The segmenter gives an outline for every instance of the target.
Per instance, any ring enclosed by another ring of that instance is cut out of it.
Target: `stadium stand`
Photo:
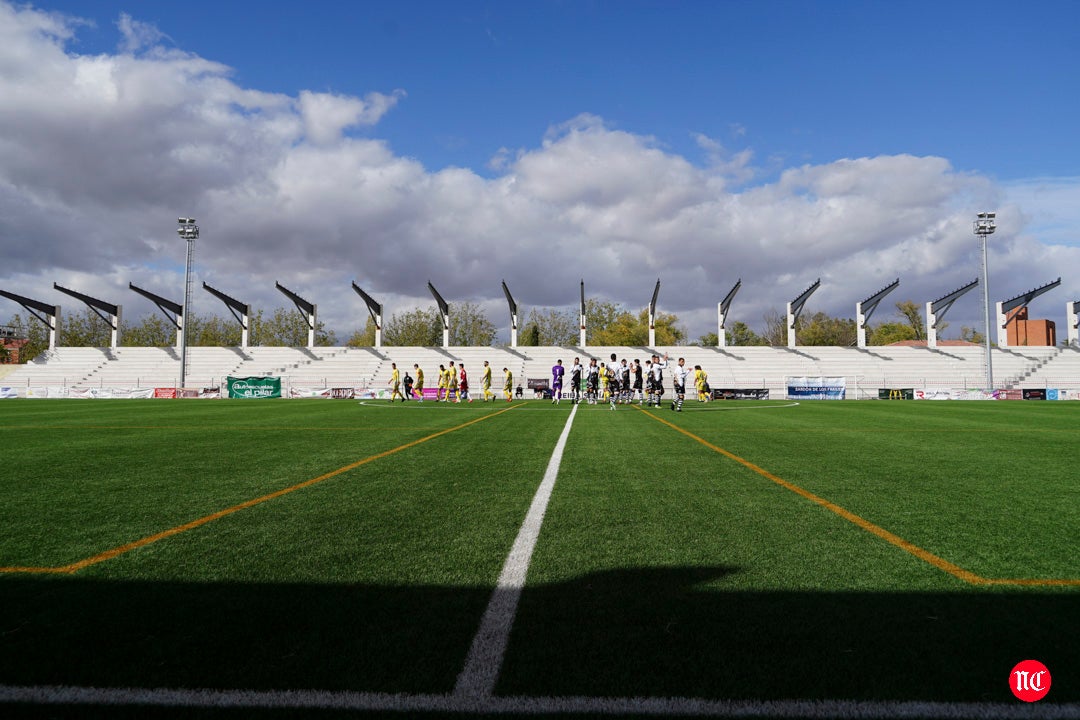
[[[612,352],[620,359],[647,361],[655,349],[643,347],[385,347],[381,348],[331,347],[304,348],[286,347],[192,347],[188,349],[188,388],[221,386],[227,377],[280,376],[283,387],[307,389],[341,387],[385,389],[392,361],[409,373],[416,362],[424,369],[429,387],[435,385],[435,372],[440,364],[464,363],[474,387],[478,387],[484,359],[491,363],[494,389],[502,391],[502,367],[510,367],[516,381],[550,378],[550,367],[560,358],[568,368],[575,357],[607,362]],[[876,398],[878,388],[981,388],[985,381],[985,349],[975,345],[947,345],[932,349],[924,346],[824,347],[659,347],[654,352],[670,354],[671,362],[683,356],[689,366],[702,365],[713,388],[767,388],[773,397],[784,397],[788,376],[845,377],[851,398]],[[21,390],[41,386],[154,388],[179,386],[180,360],[176,349],[127,347],[117,349],[59,346],[5,376],[3,385]],[[995,384],[998,388],[1052,388],[1080,390],[1080,347],[1026,347],[992,349]]]

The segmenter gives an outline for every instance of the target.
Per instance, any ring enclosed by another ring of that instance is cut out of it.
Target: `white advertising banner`
[[[289,387],[289,398],[331,398],[331,388],[305,388]]]
[[[984,390],[966,389],[944,388],[937,389],[914,389],[913,394],[915,400],[993,400],[998,399],[998,392],[987,392]]]
[[[26,397],[38,399],[46,398],[51,399],[71,398],[76,399],[148,399],[154,396],[154,388],[119,388],[109,387],[83,388],[59,386],[46,386],[27,388]]]

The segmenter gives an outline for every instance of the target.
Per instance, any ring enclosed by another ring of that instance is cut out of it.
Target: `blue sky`
[[[517,148],[534,144],[547,128],[582,113],[597,114],[619,129],[652,136],[675,151],[699,160],[693,136],[700,132],[735,150],[747,147],[784,165],[896,153],[947,157],[957,169],[984,173],[1001,180],[1077,174],[1080,146],[1076,141],[1079,4],[1074,2],[811,2],[806,0],[721,2],[255,2],[57,1],[40,5],[95,20],[96,27],[80,31],[75,52],[113,52],[120,39],[115,23],[122,12],[159,28],[175,46],[231,66],[238,84],[292,95],[303,89],[353,95],[402,89],[408,96],[377,131],[398,153],[417,158],[432,170],[452,165],[482,170],[500,147]]]
[[[61,278],[107,294],[145,275],[169,287],[181,254],[156,234],[155,217],[191,213],[226,245],[200,248],[201,274],[234,283],[220,268],[244,252],[272,251],[296,269],[291,278],[270,264],[247,270],[236,292],[274,306],[273,279],[314,292],[334,286],[326,315],[343,332],[356,320],[349,278],[389,298],[391,307],[428,304],[423,283],[433,274],[456,295],[501,314],[499,277],[523,287],[527,306],[570,304],[578,277],[567,281],[566,300],[525,271],[539,257],[570,257],[582,246],[607,252],[607,264],[571,270],[607,298],[636,308],[658,274],[666,281],[661,301],[687,321],[691,337],[715,329],[715,303],[739,277],[748,324],[824,276],[817,309],[849,317],[849,305],[901,275],[904,298],[924,302],[967,282],[979,271],[969,224],[977,210],[998,209],[1000,220],[991,262],[1004,298],[1066,274],[1079,258],[1080,166],[1075,131],[1080,3],[1070,2],[313,2],[50,0],[19,7],[0,0],[13,28],[0,64],[0,92],[19,99],[51,82],[50,92],[0,111],[10,158],[0,153],[0,238],[11,261],[0,273],[0,288],[28,291]],[[111,232],[79,238],[90,255],[79,265],[66,252],[75,228],[107,218]],[[386,251],[389,247],[418,258],[417,278]],[[956,328],[982,316],[974,302],[956,310]],[[56,157],[29,149],[63,146],[81,136],[89,141]],[[107,171],[82,178],[73,155]],[[1061,292],[1080,296],[1080,281],[1065,278]],[[473,244],[489,248],[482,263],[471,255]],[[161,170],[179,158],[186,172]],[[43,36],[38,26],[60,17]]]

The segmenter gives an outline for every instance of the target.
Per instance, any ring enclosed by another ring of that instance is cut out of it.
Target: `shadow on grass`
[[[756,592],[724,590],[724,568],[666,568],[598,573],[567,584],[528,588],[522,599],[497,692],[503,694],[614,696],[669,696],[753,699],[805,699],[908,700],[1013,702],[1007,683],[1010,671],[1019,660],[1034,658],[1046,663],[1055,679],[1053,701],[1076,702],[1080,695],[1080,593],[985,591],[877,593],[867,592]]]
[[[723,588],[734,567],[629,569],[591,574],[560,585],[530,586],[523,594],[497,693],[503,695],[666,696],[751,699],[798,698],[1012,702],[1006,683],[1010,669],[1021,659],[1037,658],[1049,666],[1055,680],[1048,702],[1076,702],[1080,696],[1080,592],[843,593],[730,591]],[[0,684],[346,690],[443,694],[451,691],[492,590],[485,588],[403,587],[356,585],[179,583],[8,576],[0,578]]]
[[[279,689],[309,688],[420,693],[450,692],[490,594],[490,589],[297,584],[244,584],[111,581],[70,578],[0,577],[0,684]]]

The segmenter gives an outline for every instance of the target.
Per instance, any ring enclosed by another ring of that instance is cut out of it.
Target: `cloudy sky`
[[[506,337],[509,321],[499,282],[505,279],[522,309],[575,304],[580,279],[589,294],[639,310],[660,278],[660,310],[677,313],[692,338],[716,330],[716,303],[742,279],[731,315],[755,328],[820,277],[806,311],[853,317],[855,303],[900,277],[901,283],[873,320],[890,319],[895,300],[934,300],[981,275],[979,244],[970,226],[978,210],[998,211],[998,231],[990,241],[991,301],[1006,299],[1061,276],[1063,285],[1033,302],[1032,316],[1053,318],[1064,338],[1065,302],[1080,299],[1080,143],[1076,140],[1079,2],[656,2],[585,0],[570,2],[362,2],[47,0],[31,5],[0,0],[0,288],[78,311],[77,302],[52,290],[54,282],[122,305],[128,319],[157,310],[127,288],[129,281],[179,302],[183,294],[184,243],[175,236],[176,216],[197,217],[196,278],[268,311],[293,305],[274,289],[275,280],[319,305],[320,317],[344,339],[367,318],[351,280],[385,304],[387,315],[430,304],[429,279],[447,299],[481,302]],[[949,311],[950,336],[981,321],[981,293],[972,292]],[[224,305],[197,288],[193,310],[226,315]],[[23,309],[0,298],[0,321]]]

